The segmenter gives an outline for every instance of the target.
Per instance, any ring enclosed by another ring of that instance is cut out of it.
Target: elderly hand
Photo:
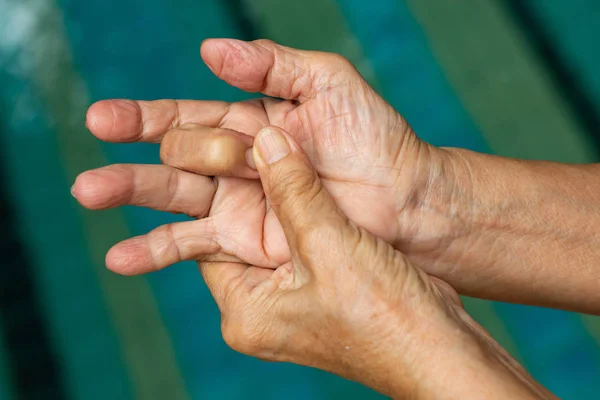
[[[130,204],[187,214],[200,220],[173,224],[115,245],[107,255],[107,267],[121,274],[139,274],[163,268],[181,260],[231,260],[273,268],[291,259],[280,223],[265,197],[248,151],[258,130],[271,124],[285,129],[302,145],[327,189],[350,220],[395,246],[415,265],[453,285],[463,294],[484,298],[600,313],[597,285],[600,237],[594,229],[600,222],[597,200],[600,189],[597,166],[577,166],[504,159],[456,149],[438,149],[419,140],[401,116],[373,91],[350,64],[338,55],[290,49],[268,41],[244,42],[219,38],[204,42],[201,53],[208,66],[223,80],[237,87],[289,100],[267,98],[234,104],[208,101],[174,101],[140,102],[118,100],[98,102],[89,109],[87,122],[92,133],[102,140],[120,142],[161,142],[162,161],[172,166],[114,165],[81,174],[73,187],[73,193],[83,205],[96,210]]]
[[[266,195],[282,225],[291,253],[291,259],[273,270],[237,263],[200,262],[200,269],[222,312],[222,329],[225,340],[235,350],[264,359],[291,362],[323,369],[360,382],[395,398],[517,399],[538,398],[547,395],[463,310],[457,295],[449,286],[413,267],[402,253],[349,220],[329,194],[301,148],[288,134],[275,127],[261,130],[252,151]]]
[[[233,104],[207,101],[163,101],[153,102],[105,101],[90,107],[87,123],[92,132],[102,140],[118,142],[162,142],[161,155],[164,162],[176,167],[135,165],[115,165],[84,173],[76,181],[72,192],[85,207],[99,209],[129,204],[188,214],[201,220],[161,227],[145,236],[131,239],[115,246],[107,255],[107,267],[121,274],[139,274],[163,268],[179,261],[211,258],[239,260],[263,267],[275,267],[290,260],[290,253],[279,222],[267,203],[251,158],[244,152],[252,145],[253,137],[264,126],[275,125],[287,130],[304,148],[326,187],[343,211],[353,222],[404,250],[434,255],[444,250],[436,238],[451,227],[429,223],[436,210],[422,210],[422,204],[430,205],[444,200],[431,191],[443,152],[419,140],[403,118],[370,87],[348,61],[338,55],[295,50],[266,41],[247,42],[219,39],[204,42],[201,53],[208,66],[222,79],[239,88],[289,100],[285,101],[268,98]],[[181,171],[182,169],[204,175],[216,175],[215,180]]]

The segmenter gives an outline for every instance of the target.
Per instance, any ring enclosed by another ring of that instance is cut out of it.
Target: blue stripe
[[[362,44],[364,51],[371,61],[384,89],[382,94],[411,124],[421,138],[438,146],[450,146],[466,148],[481,151],[487,151],[487,146],[468,116],[444,77],[444,72],[438,65],[427,46],[426,39],[407,7],[401,2],[393,0],[379,0],[375,8],[371,3],[360,0],[338,0],[353,31]]]

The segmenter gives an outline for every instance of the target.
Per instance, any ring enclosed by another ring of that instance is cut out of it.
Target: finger
[[[330,228],[330,232],[340,232],[348,228],[348,221],[338,208],[333,199],[324,188],[321,181],[302,149],[289,135],[279,128],[271,127],[262,130],[257,136],[253,150],[254,157],[266,195],[284,229],[291,251],[298,250],[298,241],[309,232],[315,232],[325,227]]]
[[[221,249],[217,242],[214,228],[211,218],[206,219],[169,224],[160,227],[142,236],[132,238],[121,242],[110,249],[106,256],[106,267],[112,271],[124,275],[137,275],[160,270],[181,261],[192,260],[198,260],[204,256],[218,253]]]
[[[157,143],[171,129],[187,123],[195,123],[210,126],[216,126],[227,113],[230,103],[215,101],[186,101],[170,100],[148,101],[118,100],[105,100],[92,104],[87,113],[86,124],[92,133],[101,140],[111,142],[148,142]]]
[[[162,211],[177,213],[182,213],[198,218],[205,217],[209,211],[216,188],[213,179],[179,170],[171,167],[159,165],[133,165],[124,164],[109,166],[84,172],[78,176],[72,188],[72,194],[85,208],[97,210],[113,208],[128,205],[142,206]]]
[[[269,96],[302,101],[315,96],[319,91],[328,90],[340,86],[348,85],[352,78],[361,79],[355,68],[344,58],[335,54],[319,52],[298,50],[282,46],[267,40],[248,42],[230,39],[209,39],[202,44],[201,51],[202,58],[213,72],[221,79],[234,86],[246,91],[262,93]]]
[[[234,176],[249,179],[255,179],[259,177],[255,169],[251,168],[252,157],[248,157],[248,150],[252,148],[253,141],[252,137],[230,129],[211,128],[199,125],[189,124],[170,131],[163,139],[160,151],[161,161],[165,164],[188,171],[204,175],[215,176]]]

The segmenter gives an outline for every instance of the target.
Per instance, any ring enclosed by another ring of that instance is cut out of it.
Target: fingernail
[[[264,128],[259,134],[257,139],[259,152],[261,157],[268,165],[276,162],[287,156],[290,152],[290,147],[285,137],[279,131],[269,128]]]
[[[247,165],[251,168],[255,170],[257,169],[254,159],[253,154],[253,150],[254,149],[250,148],[246,150],[246,154],[245,154]]]
[[[74,191],[74,186],[76,185],[72,185],[72,186],[70,190],[71,195],[74,197],[76,197]]]

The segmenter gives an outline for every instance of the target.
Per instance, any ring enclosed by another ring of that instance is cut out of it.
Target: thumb
[[[211,70],[221,79],[234,86],[246,91],[255,92],[260,92],[268,96],[301,101],[314,97],[320,90],[329,90],[333,88],[346,86],[351,82],[362,79],[352,64],[341,56],[335,54],[312,51],[302,51],[279,45],[271,41],[265,40],[259,40],[251,42],[229,39],[208,39],[201,45],[201,56]]]
[[[283,228],[291,250],[298,251],[298,240],[306,239],[308,234],[317,232],[325,227],[334,229],[333,232],[338,233],[348,224],[348,220],[339,209],[331,196],[324,188],[320,179],[303,150],[288,133],[277,127],[268,127],[259,132],[254,142],[253,153],[254,160],[262,182],[265,193],[273,208]],[[324,238],[329,236],[320,235]]]

